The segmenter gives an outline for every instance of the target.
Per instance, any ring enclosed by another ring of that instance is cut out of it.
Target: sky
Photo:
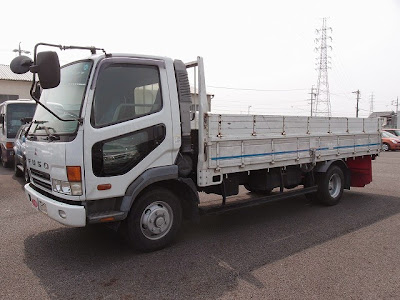
[[[129,53],[164,56],[189,62],[200,56],[204,57],[207,91],[215,95],[212,101],[212,111],[218,113],[241,113],[283,115],[310,115],[310,90],[317,85],[318,74],[316,64],[319,53],[315,48],[316,29],[321,29],[323,18],[327,18],[327,25],[332,28],[331,36],[330,65],[328,76],[332,116],[354,117],[356,113],[356,90],[360,90],[361,95],[359,116],[365,117],[370,113],[372,96],[374,112],[396,110],[395,102],[400,93],[400,0],[334,0],[226,1],[176,1],[90,1],[50,1],[17,1],[3,0],[1,6],[3,27],[0,46],[0,64],[9,64],[20,42],[23,50],[33,51],[34,45],[39,42],[67,45],[104,47],[107,52]],[[61,64],[88,56],[86,51],[70,50],[59,53]]]

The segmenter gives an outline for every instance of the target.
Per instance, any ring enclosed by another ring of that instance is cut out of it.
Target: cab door
[[[88,105],[86,111],[86,121],[84,125],[84,155],[86,196],[87,200],[123,196],[128,186],[141,174],[149,168],[174,164],[172,129],[172,120],[165,62],[161,60],[134,58],[106,58],[99,63],[90,89]],[[99,184],[105,184],[110,189],[102,190],[98,189]]]

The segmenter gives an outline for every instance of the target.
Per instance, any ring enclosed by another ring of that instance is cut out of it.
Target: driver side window
[[[93,127],[103,127],[127,121],[157,112],[162,109],[162,101],[160,83],[160,77],[158,67],[154,66],[149,66],[125,64],[113,64],[100,71],[96,86],[92,111],[91,122]]]

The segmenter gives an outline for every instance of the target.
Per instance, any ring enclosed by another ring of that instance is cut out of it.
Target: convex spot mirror
[[[12,71],[13,72],[17,74],[23,74],[29,71],[30,68],[33,63],[32,59],[26,56],[17,56],[11,61],[10,68]]]
[[[19,56],[13,59],[10,65],[12,71],[17,74],[23,74],[29,71],[33,73],[37,73],[39,78],[41,89],[50,89],[58,86],[60,82],[60,66],[58,56],[56,52],[50,51],[45,51],[37,53],[36,64],[35,66],[32,60],[26,56]]]

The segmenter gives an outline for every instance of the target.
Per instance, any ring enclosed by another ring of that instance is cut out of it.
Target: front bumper
[[[85,207],[78,205],[72,205],[63,203],[52,199],[40,193],[32,188],[29,183],[25,185],[25,192],[28,199],[31,203],[34,208],[49,216],[52,219],[62,224],[73,227],[82,227],[86,226],[86,211]]]

